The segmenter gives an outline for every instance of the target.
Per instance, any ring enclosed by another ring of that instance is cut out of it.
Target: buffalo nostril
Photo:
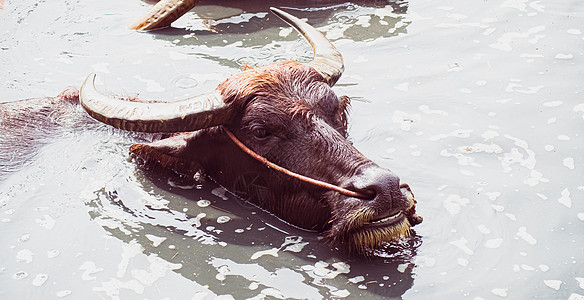
[[[362,199],[365,200],[374,200],[377,195],[377,191],[374,189],[369,188],[367,189],[359,190],[358,192],[362,195],[363,195]]]
[[[352,197],[363,200],[373,200],[377,197],[378,193],[377,189],[375,187],[366,185],[365,186],[361,185],[350,184],[350,185],[345,188],[349,190],[356,193],[357,195]]]
[[[362,200],[366,200],[370,201],[375,200],[380,197],[385,197],[382,195],[386,195],[391,197],[386,190],[388,188],[383,186],[388,184],[385,183],[373,182],[364,183],[366,182],[360,182],[360,184],[351,185],[348,189],[357,193],[361,196],[355,197]]]
[[[361,199],[364,200],[373,201],[375,206],[385,209],[394,207],[396,201],[400,202],[400,180],[395,174],[388,170],[373,164],[371,164],[360,167],[348,185],[348,188],[362,195]]]

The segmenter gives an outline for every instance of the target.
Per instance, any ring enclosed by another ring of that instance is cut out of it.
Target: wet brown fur
[[[240,73],[233,75],[217,87],[225,102],[233,104],[240,113],[228,127],[249,147],[259,154],[295,172],[338,185],[350,186],[351,179],[359,176],[359,170],[373,167],[393,178],[390,172],[378,167],[360,153],[346,140],[347,128],[347,112],[350,106],[349,97],[336,97],[320,74],[310,67],[294,61],[275,62],[268,66],[252,68],[248,66]],[[228,140],[220,127],[176,135],[169,141],[134,145],[131,149],[133,156],[189,176],[201,171],[228,188],[237,190],[236,185],[249,175],[262,183],[246,191],[239,191],[239,195],[296,226],[323,232],[334,244],[343,244],[353,251],[362,253],[366,250],[396,238],[407,237],[410,232],[410,223],[406,218],[394,226],[386,228],[364,228],[376,215],[394,205],[412,206],[398,190],[399,179],[386,185],[396,184],[392,191],[393,203],[380,201],[374,202],[346,197],[285,176],[268,169],[248,156]],[[257,127],[268,128],[270,135],[265,139],[256,139],[252,133]]]

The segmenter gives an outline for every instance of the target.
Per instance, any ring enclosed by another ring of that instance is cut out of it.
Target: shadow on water
[[[96,227],[132,247],[138,245],[141,253],[158,257],[176,266],[176,273],[219,294],[231,294],[246,298],[258,296],[258,288],[275,290],[284,298],[307,298],[312,299],[361,295],[370,298],[399,297],[413,286],[413,260],[421,243],[419,236],[390,245],[367,258],[352,256],[332,247],[317,234],[292,227],[234,196],[210,181],[198,182],[167,171],[139,169],[127,157],[127,148],[130,143],[150,139],[150,135],[129,134],[103,126],[90,119],[71,102],[63,108],[68,119],[74,121],[71,127],[54,128],[31,138],[43,141],[43,156],[52,158],[52,162],[39,160],[40,179],[31,181],[25,180],[29,173],[25,170],[15,170],[4,173],[10,182],[1,182],[11,189],[2,192],[5,197],[17,197],[10,202],[24,201],[18,192],[11,192],[13,183],[23,179],[24,185],[16,184],[18,189],[33,190],[39,185],[42,196],[34,201],[38,204],[48,197],[63,206],[84,204],[83,212],[75,217],[66,216],[81,223],[58,219],[59,224],[78,228]],[[89,223],[84,225],[83,213],[89,213]],[[83,184],[59,184],[68,181],[79,182]],[[42,99],[32,99],[26,103],[37,103]],[[87,239],[94,240],[99,236],[90,235]],[[107,259],[114,259],[111,267],[115,269],[115,256]],[[53,179],[57,184],[52,188]],[[88,252],[93,250],[81,247]]]
[[[92,218],[115,218],[124,224],[120,227],[103,227],[114,236],[126,242],[136,241],[143,247],[146,254],[153,253],[172,263],[180,263],[182,267],[176,271],[183,276],[200,284],[209,286],[214,292],[221,294],[237,292],[240,297],[252,297],[258,293],[251,288],[258,285],[278,289],[284,297],[299,298],[312,298],[318,295],[341,296],[347,292],[354,296],[375,294],[382,297],[399,297],[413,286],[413,260],[422,241],[418,236],[388,245],[367,257],[356,256],[334,248],[317,234],[293,227],[237,197],[210,181],[200,182],[158,169],[145,170],[139,168],[134,171],[137,188],[148,193],[146,198],[159,199],[133,202],[138,195],[124,184],[114,187],[107,187],[98,192],[99,196],[95,201],[90,202]]]

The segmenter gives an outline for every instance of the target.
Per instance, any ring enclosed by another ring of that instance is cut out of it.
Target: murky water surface
[[[39,147],[29,163],[5,174],[0,184],[0,297],[7,299],[108,299],[291,298],[520,299],[584,299],[584,27],[584,4],[577,0],[435,1],[422,0],[409,2],[331,3],[312,9],[288,9],[323,30],[345,56],[346,71],[334,90],[353,98],[350,136],[359,149],[382,166],[392,169],[411,185],[418,200],[418,212],[425,217],[414,238],[396,244],[368,259],[348,257],[331,248],[316,234],[295,229],[230,195],[212,182],[194,185],[170,174],[146,174],[127,158],[127,148],[138,138],[109,129],[66,131]],[[308,45],[268,11],[267,1],[208,1],[175,23],[175,28],[151,33],[136,33],[126,27],[149,7],[142,1],[5,1],[0,12],[0,101],[55,96],[69,86],[79,87],[87,74],[98,72],[100,90],[119,95],[171,100],[207,92],[244,65],[260,65],[283,59],[307,60],[312,56]],[[291,7],[287,1],[271,5]]]

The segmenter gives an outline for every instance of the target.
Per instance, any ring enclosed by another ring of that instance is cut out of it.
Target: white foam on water
[[[569,208],[573,207],[572,206],[572,200],[570,197],[570,192],[567,187],[561,192],[561,196],[558,200],[558,202],[564,205]]]
[[[150,234],[146,234],[145,236],[152,242],[152,246],[155,247],[157,247],[168,238],[164,237],[160,237]]]
[[[84,272],[81,275],[82,280],[87,281],[91,281],[97,279],[97,277],[93,276],[93,274],[98,273],[104,270],[103,268],[100,268],[96,266],[95,262],[91,261],[86,261],[78,268]]]
[[[537,241],[532,235],[527,232],[527,228],[524,226],[520,227],[519,227],[517,234],[517,236],[518,236],[531,245],[535,245],[537,242]]]
[[[575,162],[573,157],[567,157],[562,160],[562,162],[563,166],[567,167],[569,169],[574,170],[575,166]]]
[[[560,280],[544,280],[544,284],[549,287],[557,291],[558,290],[559,290],[563,282]]]
[[[463,237],[459,239],[454,241],[448,242],[451,244],[455,246],[461,250],[466,254],[469,255],[473,255],[474,253],[474,251],[470,248],[468,246],[468,240],[465,238]]]
[[[18,262],[29,263],[33,261],[33,258],[34,254],[31,250],[27,249],[23,249],[19,251],[18,251],[16,255],[16,261]]]
[[[49,276],[48,275],[43,273],[40,273],[35,276],[35,277],[31,282],[33,286],[41,286],[47,281]]]
[[[503,242],[503,239],[499,238],[495,238],[497,239],[490,239],[486,241],[485,242],[485,247],[493,249],[498,248],[500,247]]]
[[[491,290],[491,294],[492,293],[497,296],[502,297],[507,297],[508,293],[508,288],[495,288]]]

